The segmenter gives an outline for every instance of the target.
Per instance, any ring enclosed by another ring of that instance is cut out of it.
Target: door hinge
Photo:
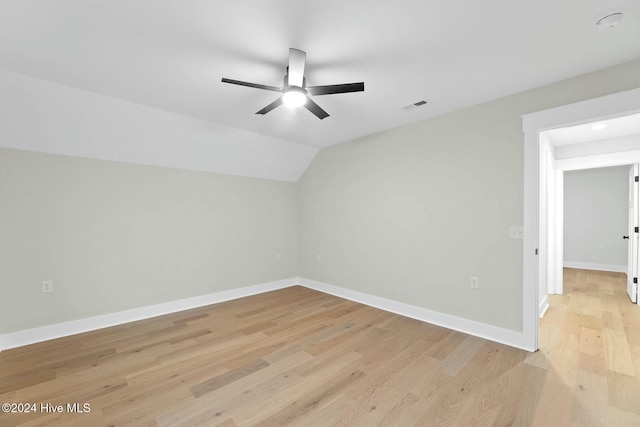
[[[639,233],[640,231],[640,227],[635,227],[634,230],[635,233]]]
[[[535,255],[538,255],[538,248],[536,248],[535,251]]]
[[[639,178],[640,178],[639,176],[635,176],[634,180],[636,181],[634,182],[639,182]]]
[[[636,284],[638,283],[638,278],[636,277],[633,278],[633,283]]]

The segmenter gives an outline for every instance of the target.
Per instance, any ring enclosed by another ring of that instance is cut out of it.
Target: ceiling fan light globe
[[[283,102],[285,106],[290,107],[298,107],[302,106],[306,103],[307,99],[306,93],[302,89],[298,88],[291,88],[284,93],[282,97]]]

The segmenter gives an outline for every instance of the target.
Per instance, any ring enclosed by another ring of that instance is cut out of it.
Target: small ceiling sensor
[[[605,129],[607,126],[607,124],[605,123],[596,123],[591,126],[591,130],[592,130],[596,131]]]
[[[622,20],[623,16],[623,12],[613,12],[615,13],[610,13],[598,19],[595,24],[598,29],[608,29],[613,28],[620,24]]]

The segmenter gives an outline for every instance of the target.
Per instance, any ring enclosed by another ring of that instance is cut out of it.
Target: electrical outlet
[[[471,277],[470,280],[470,287],[474,289],[477,289],[479,286],[479,278],[475,277]]]
[[[42,284],[42,293],[48,293],[53,292],[53,282],[50,280],[46,281],[43,281]]]

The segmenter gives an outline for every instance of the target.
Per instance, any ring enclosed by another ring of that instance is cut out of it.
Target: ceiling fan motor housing
[[[287,68],[287,73],[283,78],[283,86],[285,89],[289,87],[289,81],[288,66]],[[302,88],[306,88],[306,79],[304,76],[303,79]]]

